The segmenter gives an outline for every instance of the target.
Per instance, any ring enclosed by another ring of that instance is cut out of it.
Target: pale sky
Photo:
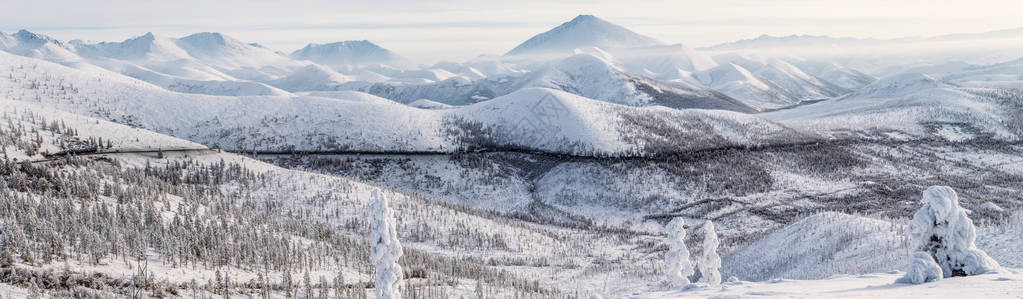
[[[319,0],[309,1],[226,0],[210,1],[186,0],[162,1],[128,0],[0,0],[0,31],[11,32],[21,29],[47,34],[62,40],[79,39],[102,41],[119,41],[148,32],[167,37],[180,37],[191,33],[208,31],[224,33],[246,42],[255,42],[288,53],[307,44],[367,39],[420,63],[430,63],[442,60],[465,60],[481,54],[502,54],[532,36],[561,24],[580,14],[591,14],[668,43],[682,43],[694,48],[767,34],[774,35],[808,34],[840,37],[889,38],[979,32],[1023,27],[1023,0],[921,1],[868,0],[690,1],[635,0],[629,1],[409,1],[378,0],[374,1]]]

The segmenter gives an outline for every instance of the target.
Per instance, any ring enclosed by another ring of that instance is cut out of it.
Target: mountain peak
[[[43,43],[47,42],[51,42],[59,45],[60,42],[48,36],[31,32],[25,29],[21,29],[12,36],[23,42]]]
[[[507,56],[527,54],[547,54],[554,53],[571,54],[576,48],[587,47],[596,47],[604,49],[664,45],[655,39],[634,32],[626,28],[612,23],[592,15],[580,15],[567,22],[562,24],[550,30],[535,36],[519,45],[507,53]]]
[[[135,46],[140,47],[144,45],[144,47],[148,47],[155,42],[156,38],[154,34],[148,31],[147,33],[136,37],[130,38],[122,42],[121,44],[126,45],[131,45]],[[114,43],[109,43],[112,44]]]
[[[219,33],[213,32],[200,32],[202,33],[197,33],[181,38],[180,40],[186,42],[189,46],[198,47],[223,46],[230,43],[234,44],[234,40]]]
[[[251,61],[244,62],[238,61],[227,57],[233,57],[238,58],[253,55],[258,55],[253,57],[261,57],[257,60],[277,60],[276,54],[270,55],[272,51],[243,42],[226,35],[215,32],[200,32],[177,39],[176,44],[184,50],[190,55],[197,58],[208,60],[215,60],[230,64],[239,63],[246,65]]]
[[[569,22],[567,22],[571,24],[574,23],[578,23],[590,21],[605,21],[593,15],[585,14],[580,14],[574,18]]]
[[[315,44],[311,43],[291,54],[292,58],[311,61],[331,66],[337,66],[359,64],[385,64],[394,63],[405,64],[404,59],[393,52],[367,40],[350,40],[323,44]]]

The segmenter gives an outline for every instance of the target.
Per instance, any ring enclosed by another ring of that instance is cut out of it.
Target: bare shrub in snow
[[[674,287],[678,287],[686,285],[690,283],[689,277],[694,274],[694,269],[690,259],[690,253],[685,243],[686,233],[684,226],[684,218],[678,217],[669,222],[665,227],[669,245],[669,250],[666,254],[666,279],[669,286]]]
[[[370,241],[372,245],[371,260],[376,269],[375,287],[377,298],[388,299],[401,297],[398,291],[398,284],[402,276],[402,267],[396,263],[402,254],[402,247],[398,239],[393,210],[388,206],[388,202],[379,189],[374,189],[372,193],[373,201],[369,209],[371,219],[371,232]]]
[[[932,267],[922,256],[929,256],[936,265],[940,267],[940,276],[945,278],[980,274],[999,268],[999,264],[975,246],[976,232],[973,223],[959,203],[957,194],[952,188],[945,186],[933,186],[924,191],[922,198],[923,206],[914,216],[909,228],[913,261],[908,275],[898,281],[903,282],[921,283],[936,280],[929,278],[934,275]]]
[[[703,227],[704,236],[703,245],[703,254],[699,266],[701,277],[700,282],[712,285],[720,284],[721,280],[721,275],[719,271],[722,262],[720,257],[716,251],[720,243],[713,223],[714,222],[707,220]]]

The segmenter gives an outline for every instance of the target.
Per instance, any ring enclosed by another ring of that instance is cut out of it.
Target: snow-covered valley
[[[312,42],[289,54],[211,31],[173,38],[150,33],[114,42],[65,41],[25,30],[0,34],[0,298],[44,297],[475,298],[893,297],[944,296],[1014,298],[1023,294],[1023,103],[1018,55],[1000,49],[926,53],[908,61],[905,53],[865,56],[844,50],[834,56],[777,54],[779,48],[901,47],[909,41],[844,40],[821,37],[764,37],[697,49],[656,39],[591,15],[581,15],[523,42],[503,55],[484,55],[464,61],[422,65],[368,40]],[[955,35],[957,41],[991,36]]]

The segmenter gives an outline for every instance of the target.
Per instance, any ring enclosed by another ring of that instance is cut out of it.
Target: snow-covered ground
[[[858,275],[845,275],[819,280],[798,280],[778,279],[762,282],[726,282],[719,286],[697,287],[685,290],[638,292],[622,296],[624,298],[734,298],[757,297],[801,298],[945,298],[949,297],[960,298],[1019,298],[1023,292],[1023,270],[1007,268],[1004,272],[946,279],[936,282],[918,285],[893,283],[904,274],[898,271]]]

